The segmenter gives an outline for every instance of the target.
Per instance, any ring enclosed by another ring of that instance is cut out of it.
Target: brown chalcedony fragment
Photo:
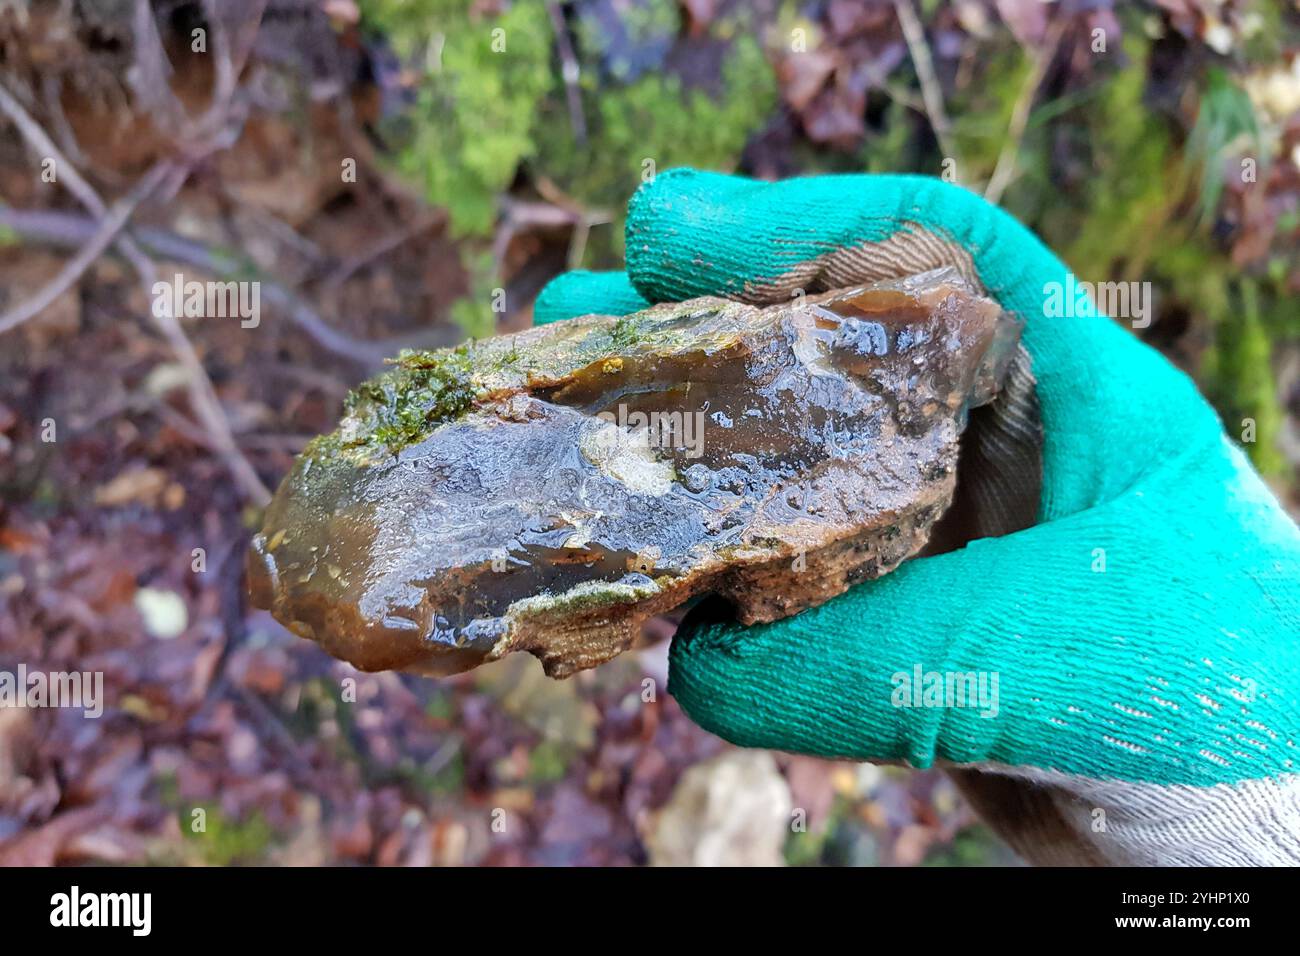
[[[591,315],[448,351],[403,354],[393,370],[357,389],[338,431],[313,441],[278,490],[248,557],[253,599],[298,634],[365,670],[401,669],[430,674],[455,673],[517,649],[534,653],[555,677],[604,662],[631,644],[645,619],[709,591],[730,600],[745,624],[775,620],[828,600],[859,581],[882,575],[922,548],[934,523],[953,499],[959,435],[969,408],[991,401],[1016,349],[1020,324],[950,270],[759,308],[710,297],[655,307],[626,318]]]

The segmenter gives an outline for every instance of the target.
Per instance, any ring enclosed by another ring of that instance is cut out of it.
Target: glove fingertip
[[[719,737],[741,746],[763,746],[767,741],[755,721],[758,712],[744,696],[753,692],[752,680],[738,670],[744,666],[737,652],[736,642],[740,629],[734,622],[714,621],[692,623],[688,620],[673,639],[669,651],[669,693],[696,724]]]
[[[600,272],[576,270],[555,277],[541,291],[534,303],[534,325],[542,325],[588,314],[625,315],[648,307],[650,303],[636,291],[625,272]]]
[[[629,200],[625,231],[625,254],[632,283],[642,294],[655,301],[679,301],[705,294],[735,295],[743,291],[742,261],[730,262],[699,254],[710,246],[707,235],[720,228],[725,233],[748,193],[767,184],[742,177],[684,167],[667,170],[641,185]]]

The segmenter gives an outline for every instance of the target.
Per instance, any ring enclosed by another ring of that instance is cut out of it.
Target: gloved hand
[[[770,184],[676,169],[643,186],[631,200],[626,235],[627,274],[570,273],[549,284],[535,306],[539,323],[589,312],[625,313],[655,302],[717,293],[757,304],[951,264],[1028,322],[1023,340],[1033,359],[1045,435],[1043,487],[1036,526],[1004,537],[980,539],[955,552],[915,560],[818,608],[767,626],[687,621],[671,645],[670,691],[696,722],[734,743],[824,756],[945,766],[984,817],[1030,862],[1150,864],[1300,863],[1300,532],[1236,448],[1190,380],[1120,325],[1087,306],[1078,317],[1052,318],[1044,308],[1053,283],[1068,291],[1068,268],[1008,214],[959,187],[919,176],[824,176]],[[961,706],[909,686],[920,674],[973,674],[996,692],[996,706]]]

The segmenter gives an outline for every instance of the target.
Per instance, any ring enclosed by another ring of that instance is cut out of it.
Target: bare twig
[[[575,226],[571,237],[568,251],[566,257],[566,269],[573,270],[581,268],[590,236],[591,224],[587,219],[581,219]]]
[[[132,17],[134,64],[128,75],[131,88],[139,104],[169,128],[181,128],[187,118],[184,108],[172,90],[169,82],[173,69],[158,31],[152,4],[147,0],[136,0]]]
[[[255,273],[250,274],[260,283],[263,301],[283,313],[322,348],[367,368],[375,368],[403,347],[433,347],[451,342],[426,337],[412,341],[410,337],[368,340],[354,338],[333,328],[300,296],[280,284]],[[235,277],[249,278],[251,266],[243,260],[171,231],[150,226],[131,226],[131,238],[155,258],[188,266],[224,279]],[[17,210],[0,206],[0,224],[27,239],[75,249],[89,240],[96,230],[95,220],[83,215],[52,210]]]
[[[189,163],[160,162],[139,182],[140,195],[127,207],[108,212],[102,199],[63,155],[41,127],[6,90],[0,87],[0,111],[12,120],[32,148],[56,161],[66,186],[98,222],[94,236],[46,291],[49,302],[70,285],[107,246],[114,243],[138,274],[149,297],[158,276],[155,264],[123,230],[135,205],[147,195],[166,186],[166,192],[178,190],[188,176],[190,165],[206,154],[233,141],[232,118],[237,81],[253,45],[267,0],[251,0],[251,15],[238,25],[233,44],[217,15],[217,4],[206,4],[218,62],[212,103],[202,117],[185,132],[177,146],[191,158]],[[250,500],[260,505],[269,501],[271,494],[237,446],[214,387],[177,317],[168,309],[150,310],[151,318],[188,373],[187,385],[193,409],[211,438],[213,445]],[[147,4],[136,5],[137,19],[151,15]],[[16,313],[13,326],[24,320],[21,313]],[[166,63],[158,65],[165,80]],[[136,23],[137,33],[148,25]]]
[[[590,209],[564,191],[549,177],[540,173],[532,177],[533,185],[540,196],[547,201],[578,216],[588,218],[593,225],[609,222],[611,213],[603,208]]]
[[[154,399],[146,408],[155,414],[166,424],[170,426],[183,437],[197,447],[214,452],[219,451],[211,437],[197,425],[187,416],[173,408],[162,399]]]
[[[878,88],[885,92],[889,97],[903,106],[923,115],[926,111],[924,102],[909,90],[899,84],[890,82],[883,82],[878,84]]]
[[[444,225],[446,221],[446,213],[444,209],[434,209],[418,217],[408,225],[395,231],[376,244],[343,262],[324,281],[323,286],[326,291],[333,291],[346,282],[356,273],[381,257],[388,254],[416,236],[428,230]]]
[[[548,0],[546,6],[555,35],[557,52],[560,58],[562,75],[565,85],[567,105],[574,139],[580,145],[585,144],[587,139],[587,131],[579,84],[580,68],[568,32],[563,13],[559,4]]]
[[[218,14],[223,13],[222,5],[214,0],[206,0],[203,5],[206,19],[211,33],[215,72],[214,86],[210,105],[182,139],[199,144],[201,153],[221,148],[232,143],[234,138],[227,129],[233,116],[244,111],[235,109],[239,77],[252,50],[268,0],[250,0],[246,3],[228,5],[237,11],[247,13],[232,29]]]
[[[0,334],[8,332],[44,310],[76,282],[93,262],[114,242],[136,208],[159,184],[167,172],[164,164],[157,164],[146,173],[128,195],[103,216],[94,234],[64,266],[56,277],[35,295],[0,316]]]
[[[569,241],[568,268],[575,269],[581,264],[591,226],[610,221],[607,213],[598,209],[588,211],[566,197],[564,204],[554,202],[536,203],[506,196],[500,204],[502,214],[493,243],[493,271],[499,275],[506,260],[506,253],[516,235],[527,229],[550,229],[568,226],[574,231]],[[538,181],[538,193],[545,193]]]
[[[237,86],[237,71],[229,37],[225,24],[221,21],[219,5],[215,0],[206,0],[203,4],[205,16],[212,35],[212,43],[215,65],[215,83],[210,110],[213,116],[224,116]],[[258,10],[259,22],[262,11]]]
[[[221,199],[217,215],[227,236],[229,247],[245,250],[244,254],[260,270],[262,263],[255,260],[265,257],[257,255],[260,239],[265,236],[276,241],[274,253],[278,273],[287,277],[287,284],[296,288],[307,276],[319,273],[332,260],[316,243],[300,233],[295,227],[272,213],[244,200],[234,191],[227,187],[219,172],[213,171],[212,181]]]
[[[1067,22],[1065,18],[1058,18],[1051,23],[1043,47],[1034,54],[1031,68],[1014,104],[1005,141],[1001,150],[993,173],[983,195],[989,202],[998,203],[1014,176],[1017,161],[1034,100],[1057,50]]]
[[[96,217],[105,215],[106,208],[93,188],[79,173],[73,164],[64,159],[60,150],[42,128],[4,86],[0,84],[0,110],[16,127],[35,152],[43,158],[52,158],[56,165],[57,181],[68,189],[74,197]]]
[[[929,121],[945,157],[953,159],[960,171],[961,164],[950,135],[950,125],[945,108],[941,88],[934,70],[933,60],[923,27],[910,0],[894,0],[895,9],[921,86],[922,98]]]
[[[144,285],[146,296],[150,296],[157,276],[153,261],[122,231],[139,202],[177,174],[177,165],[169,161],[160,162],[148,171],[124,202],[110,212],[98,194],[62,154],[42,128],[4,88],[0,85],[0,110],[14,122],[31,147],[54,159],[70,189],[97,220],[96,237],[68,264],[60,275],[70,285],[113,241],[135,269]],[[193,410],[211,436],[220,456],[249,499],[260,506],[270,501],[270,493],[236,443],[211,381],[177,319],[165,310],[150,310],[151,317],[188,373],[187,385]],[[55,288],[51,301],[63,290]]]
[[[75,140],[75,136],[62,105],[62,82],[58,74],[48,73],[41,78],[41,98],[46,111],[50,114],[53,128],[58,136],[64,152],[76,162],[80,163],[86,161]]]
[[[194,411],[211,438],[215,449],[251,501],[262,507],[271,500],[270,491],[260,479],[252,465],[239,449],[217,395],[200,359],[176,317],[168,308],[149,310],[155,323],[188,373],[187,385]],[[157,280],[157,272],[152,260],[142,254],[133,263],[148,296]]]
[[[212,451],[219,451],[208,434],[183,415],[163,401],[156,400],[149,404],[149,410],[153,412],[165,423],[173,428],[187,440],[199,447]],[[303,434],[245,434],[238,440],[242,448],[262,449],[297,454],[315,436]]]
[[[574,225],[566,260],[567,268],[576,269],[582,266],[586,246],[593,226],[608,224],[611,220],[611,215],[607,210],[599,208],[589,209],[559,188],[548,176],[540,175],[534,179],[534,185],[540,195],[549,202],[573,215]]]

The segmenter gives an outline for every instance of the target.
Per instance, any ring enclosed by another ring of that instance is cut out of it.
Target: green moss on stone
[[[337,438],[342,448],[395,452],[417,441],[437,425],[456,419],[470,409],[477,393],[472,377],[473,365],[471,345],[463,345],[453,350],[425,351],[404,350],[394,362],[394,369],[362,384],[350,393],[345,402],[345,411],[352,424]]]

